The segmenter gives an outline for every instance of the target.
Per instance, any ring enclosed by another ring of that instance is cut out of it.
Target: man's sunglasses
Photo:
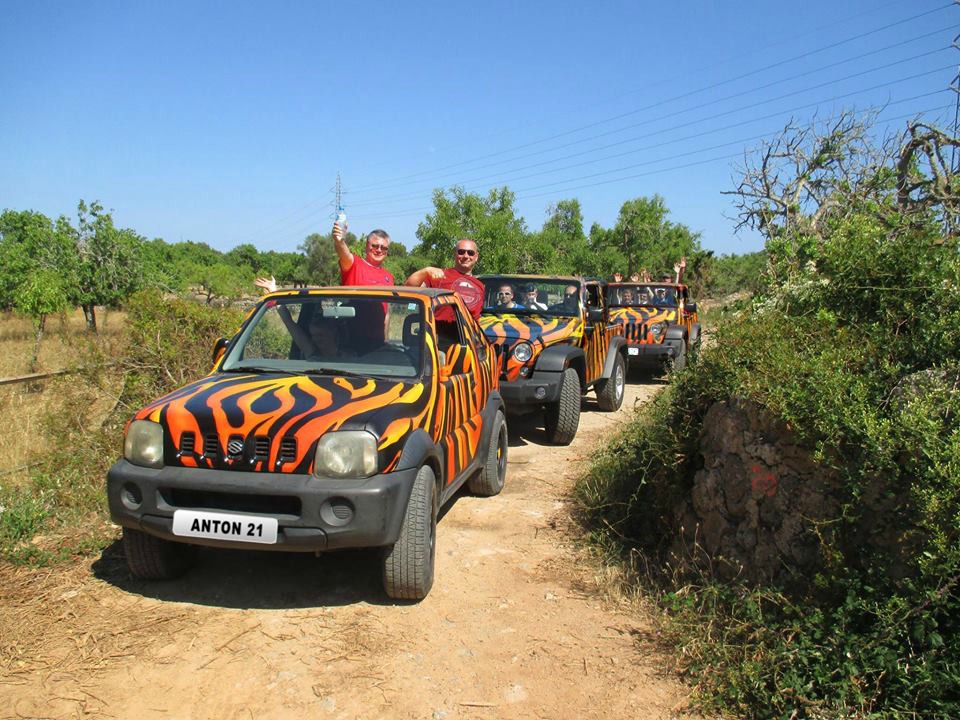
[[[388,252],[388,245],[379,243],[370,243],[369,245],[370,249],[380,251],[386,253]]]
[[[500,296],[511,296],[514,294],[511,292],[498,292],[497,295]]]
[[[456,248],[456,255],[466,255],[472,257],[476,255],[477,251],[472,249],[462,248]]]

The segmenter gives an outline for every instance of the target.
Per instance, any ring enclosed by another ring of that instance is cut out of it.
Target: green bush
[[[696,696],[704,707],[748,717],[960,717],[960,295],[957,238],[941,238],[933,225],[914,225],[894,232],[865,216],[847,216],[822,239],[797,240],[810,260],[792,273],[774,272],[782,280],[747,310],[722,320],[710,345],[655,403],[604,450],[576,491],[593,538],[621,559],[649,570],[642,579],[661,598],[665,621],[662,631],[696,685]],[[748,586],[664,566],[661,553],[677,535],[676,503],[689,495],[698,461],[697,440],[710,405],[731,398],[749,399],[789,425],[818,461],[840,477],[840,513],[820,530],[821,570],[803,584]],[[866,528],[897,542],[879,542]]]

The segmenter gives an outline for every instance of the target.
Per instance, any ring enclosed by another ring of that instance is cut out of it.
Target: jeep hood
[[[136,414],[135,419],[145,419],[160,423],[164,429],[164,460],[166,465],[257,471],[309,472],[312,466],[315,443],[324,432],[341,429],[366,429],[378,437],[382,464],[388,465],[402,451],[402,440],[408,430],[421,424],[426,413],[429,388],[420,381],[359,377],[218,373],[187,385],[155,401]]]
[[[502,346],[504,352],[509,353],[513,346],[521,340],[526,340],[534,346],[534,354],[544,347],[561,342],[578,342],[583,332],[583,323],[579,317],[518,316],[507,314],[503,315],[481,315],[479,322],[486,337],[492,344]]]
[[[626,324],[631,323],[643,323],[648,325],[658,322],[666,322],[674,325],[677,321],[677,308],[646,306],[632,306],[628,307],[617,307],[610,310],[610,322]]]

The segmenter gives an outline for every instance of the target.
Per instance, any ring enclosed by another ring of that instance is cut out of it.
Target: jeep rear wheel
[[[580,387],[579,376],[574,368],[566,368],[563,373],[561,380],[560,397],[557,402],[547,406],[545,410],[545,429],[548,441],[553,444],[560,445],[569,445],[575,437],[579,425],[580,409]]]
[[[504,487],[508,451],[507,428],[503,413],[498,410],[493,423],[485,462],[481,470],[468,480],[468,490],[473,494],[486,497],[497,495]]]
[[[601,410],[608,411],[617,411],[621,406],[624,398],[626,369],[623,355],[617,353],[613,370],[610,377],[598,384],[597,395],[598,404]]]
[[[122,543],[130,572],[136,578],[150,580],[167,580],[179,577],[192,567],[195,561],[197,547],[191,545],[165,540],[139,530],[123,527]]]
[[[438,510],[438,498],[435,474],[429,466],[422,466],[415,479],[397,542],[386,550],[383,560],[383,585],[387,596],[396,599],[418,600],[425,597],[431,589],[434,577],[435,557],[436,525]]]

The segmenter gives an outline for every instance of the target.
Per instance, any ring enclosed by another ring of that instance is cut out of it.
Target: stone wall
[[[789,426],[771,417],[754,403],[733,400],[715,403],[707,413],[699,441],[702,468],[695,473],[691,497],[677,508],[677,519],[682,529],[670,553],[684,562],[695,561],[722,579],[737,577],[753,582],[790,580],[815,569],[820,561],[818,523],[836,517],[839,510],[834,491],[836,480],[830,472],[813,461],[808,450],[797,441]]]

